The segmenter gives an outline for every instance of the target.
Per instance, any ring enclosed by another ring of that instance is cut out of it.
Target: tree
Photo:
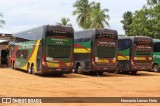
[[[128,30],[126,29],[129,29],[129,33],[132,35],[136,35],[149,36],[153,38],[159,38],[160,40],[160,0],[148,0],[149,3],[153,3],[148,5],[144,5],[142,9],[135,11],[132,15],[132,22],[129,26],[126,20],[122,20],[123,26],[126,33],[127,33]],[[125,17],[126,13],[125,15],[122,16]],[[129,18],[129,15],[128,16]]]
[[[152,16],[153,14],[152,18],[153,17],[151,20],[153,24],[152,25],[154,34],[154,38],[159,38],[160,40],[160,3],[156,5],[152,11]]]
[[[147,11],[144,10],[146,9],[142,9],[140,10],[135,12],[133,17],[132,20],[133,21],[131,25],[132,33],[134,35],[149,36],[153,35],[149,33],[151,26],[148,26],[149,22],[148,24],[149,20],[148,22],[147,18],[148,20],[147,16],[147,14],[148,16]]]
[[[61,17],[61,22],[58,24],[67,25],[69,24],[67,23],[71,20],[68,18],[63,17],[62,19]]]
[[[147,0],[147,4],[150,5],[155,5],[159,3],[160,3],[160,0]]]
[[[121,20],[122,25],[123,23],[123,28],[125,31],[125,35],[132,35],[131,31],[132,29],[131,30],[132,19],[133,15],[132,17],[132,12],[130,11],[128,11],[124,13],[123,16],[123,20]]]
[[[78,22],[78,26],[84,29],[87,29],[89,26],[89,22],[91,18],[90,15],[91,8],[93,4],[93,2],[89,3],[89,1],[87,0],[77,0],[76,3],[74,3],[73,7],[76,8],[73,12],[73,15],[77,15],[77,17],[76,21]]]
[[[91,15],[90,29],[91,28],[105,28],[105,25],[109,26],[108,19],[109,21],[109,15],[105,14],[110,10],[106,9],[101,9],[101,6],[99,2],[97,3],[95,2],[93,7],[92,7],[90,15]]]
[[[5,21],[0,19],[0,25],[1,29],[3,26],[1,25],[5,24]],[[4,17],[3,16],[0,12],[0,17]]]
[[[105,14],[110,10],[106,9],[103,9],[102,11],[101,6],[99,2],[98,3],[94,2],[89,3],[89,1],[87,0],[77,0],[75,4],[74,3],[73,7],[76,8],[73,12],[73,15],[77,15],[77,17],[76,21],[78,22],[78,26],[84,29],[93,28],[105,28],[105,26],[109,26],[108,19],[109,21],[109,15]]]

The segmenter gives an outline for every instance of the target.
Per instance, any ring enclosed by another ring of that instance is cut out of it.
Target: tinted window
[[[97,56],[101,58],[114,58],[116,53],[116,48],[112,47],[101,46],[97,46]]]
[[[24,59],[28,58],[28,50],[18,50],[16,53],[16,57],[19,58]]]
[[[122,40],[118,40],[118,48],[119,50],[123,50],[127,49],[131,47],[132,41],[129,39],[124,39]]]
[[[77,39],[73,40],[75,41],[75,43],[87,42],[91,40],[91,38],[79,38],[81,39]]]
[[[136,55],[150,55],[152,53],[150,52],[136,52]]]
[[[154,46],[153,51],[156,52],[160,52],[160,43],[154,43]]]
[[[69,46],[60,46],[52,45],[48,45],[47,49],[48,55],[46,56],[53,58],[69,58],[70,56],[71,51],[71,47]]]

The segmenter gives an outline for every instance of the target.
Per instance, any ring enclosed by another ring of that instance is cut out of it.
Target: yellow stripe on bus
[[[85,49],[81,48],[74,48],[74,53],[90,53],[91,49],[89,48]]]
[[[35,46],[35,48],[32,55],[29,60],[28,62],[29,62],[31,66],[32,62],[34,64],[34,68],[35,72],[37,69],[36,65],[36,61],[38,49],[40,42],[40,40],[37,40],[37,42]],[[27,69],[27,67],[28,63],[26,63],[26,65],[20,69],[28,70]]]
[[[134,57],[134,60],[146,60],[146,58],[144,57]]]
[[[124,56],[126,57],[122,56],[118,56],[118,60],[129,60],[129,56]]]
[[[59,63],[55,63],[47,62],[47,65],[50,67],[60,67],[60,64]],[[71,64],[69,63],[64,63],[68,66]]]
[[[95,62],[102,63],[109,63],[109,60],[99,59]]]
[[[47,65],[50,67],[59,67],[61,65],[58,63],[53,63],[47,62]]]

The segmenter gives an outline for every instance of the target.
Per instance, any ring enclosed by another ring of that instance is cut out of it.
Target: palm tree
[[[110,10],[106,9],[103,9],[102,11],[101,6],[99,2],[98,3],[94,3],[94,5],[91,11],[91,18],[92,16],[91,21],[92,21],[90,25],[90,28],[105,28],[106,25],[109,26],[108,19],[109,21],[109,15],[105,14]]]
[[[62,19],[61,17],[61,23],[58,23],[64,25],[68,25],[68,22],[71,20],[68,18],[63,17]]]
[[[2,24],[5,24],[5,21],[4,20],[0,20],[0,26],[2,29]],[[0,12],[0,17],[4,17],[3,16]]]
[[[91,6],[92,8],[93,2],[91,2],[90,4],[88,0],[77,0],[76,3],[74,3],[73,7],[76,8],[73,12],[73,15],[77,15],[77,17],[76,21],[78,22],[78,26],[84,29],[86,29],[90,26],[88,24],[89,22],[91,17],[90,16]]]
[[[156,5],[154,4],[160,3],[160,0],[147,0],[147,3],[151,5]]]

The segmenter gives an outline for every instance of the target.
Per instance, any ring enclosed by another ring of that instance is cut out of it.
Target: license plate
[[[57,71],[61,71],[61,69],[56,69]]]

